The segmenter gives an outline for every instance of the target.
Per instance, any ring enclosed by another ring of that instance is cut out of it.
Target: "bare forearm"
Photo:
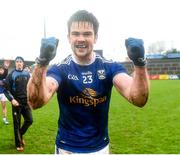
[[[38,65],[36,65],[33,73],[31,78],[30,79],[28,83],[27,89],[28,95],[28,102],[33,109],[36,109],[41,107],[48,101],[47,97],[46,82],[46,77],[47,67],[41,67]]]
[[[143,107],[146,103],[148,99],[149,91],[149,81],[148,77],[147,70],[146,68],[139,67],[135,67],[135,71],[134,73],[133,80],[130,91],[130,99],[129,97],[130,102],[131,102],[135,105],[141,107]]]

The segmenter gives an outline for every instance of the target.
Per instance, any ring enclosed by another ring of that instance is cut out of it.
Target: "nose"
[[[80,34],[77,39],[79,41],[84,41],[85,39],[84,35],[82,34]]]

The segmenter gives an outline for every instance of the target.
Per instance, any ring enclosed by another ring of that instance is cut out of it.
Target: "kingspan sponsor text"
[[[75,104],[84,104],[86,106],[94,105],[94,107],[98,104],[104,103],[106,101],[107,97],[105,96],[97,98],[93,98],[91,97],[85,98],[77,96],[72,96],[74,97],[70,97],[70,103]]]

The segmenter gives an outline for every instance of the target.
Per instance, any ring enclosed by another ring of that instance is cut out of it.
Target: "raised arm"
[[[28,102],[30,106],[34,109],[40,108],[41,107],[47,103],[51,98],[57,89],[58,85],[56,81],[52,78],[46,77],[47,68],[46,66],[42,67],[40,65],[36,65],[33,73],[29,81],[27,86]]]
[[[134,72],[132,77],[126,74],[122,73],[115,76],[113,80],[114,85],[118,92],[123,96],[130,102],[139,107],[143,107],[146,103],[148,99],[149,93],[149,82],[147,70],[146,66],[146,62],[144,54],[144,50],[143,41],[140,39],[130,38],[125,41],[125,43],[129,58],[133,61],[134,65]]]
[[[48,38],[46,39],[42,39],[41,44],[40,52],[40,56],[36,59],[36,63],[37,63],[35,67],[32,75],[28,83],[27,88],[28,104],[29,104],[31,108],[36,109],[41,107],[47,103],[51,98],[58,87],[56,80],[50,77],[46,77],[47,69],[50,61],[55,57],[58,44],[58,39],[54,38]]]
[[[149,82],[148,78],[147,71],[145,68],[141,68],[135,67],[133,77],[132,77],[128,75],[123,73],[121,74],[116,75],[113,80],[114,85],[118,92],[123,96],[130,102],[139,107],[143,107],[146,103],[148,99],[149,91]]]

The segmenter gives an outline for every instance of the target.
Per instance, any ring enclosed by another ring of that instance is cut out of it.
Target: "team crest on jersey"
[[[105,70],[103,69],[101,70],[97,70],[98,77],[101,81],[102,80],[106,78],[105,74]]]
[[[97,96],[97,92],[94,90],[90,88],[85,88],[82,93],[83,96],[93,98],[91,97],[96,97]]]

